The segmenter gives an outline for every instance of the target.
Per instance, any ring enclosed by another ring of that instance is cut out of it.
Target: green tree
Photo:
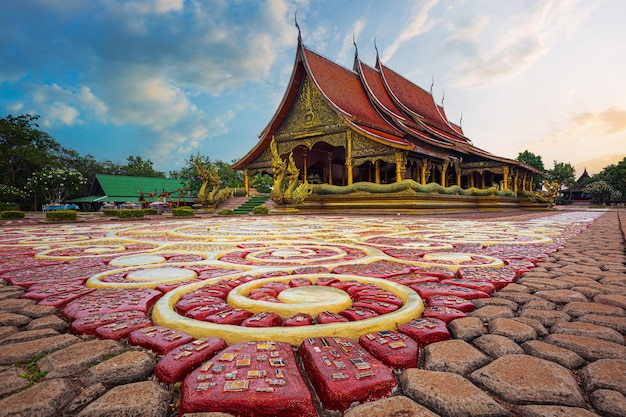
[[[190,194],[196,197],[202,185],[201,179],[198,174],[195,161],[196,160],[196,156],[190,155],[185,164],[180,170],[174,170],[169,172],[168,177],[170,178],[179,179],[189,185],[190,189]],[[198,154],[197,156],[199,159],[205,166],[209,166],[211,164],[210,159],[208,156]]]
[[[224,162],[220,160],[216,160],[213,164],[220,178],[220,183],[222,188],[242,188],[244,184],[243,183],[243,175],[242,171],[230,169],[231,164],[238,161],[235,160],[230,164]]]
[[[58,203],[63,202],[66,197],[79,190],[86,180],[80,172],[72,168],[64,167],[45,167],[43,170],[33,173],[27,182],[27,188],[31,191],[43,196],[46,203]]]
[[[0,182],[23,190],[32,173],[40,170],[46,166],[56,166],[59,162],[59,153],[62,149],[60,145],[46,133],[38,129],[37,121],[40,117],[36,115],[24,115],[16,116],[8,115],[7,117],[0,119]]]
[[[598,180],[591,183],[585,187],[584,192],[592,195],[592,200],[597,202],[603,204],[610,201],[611,196],[615,191],[606,181],[602,180]]]
[[[250,187],[255,189],[261,193],[268,193],[271,191],[273,184],[273,177],[267,174],[258,173],[250,178]]]
[[[575,170],[573,166],[569,163],[562,163],[555,160],[553,169],[546,171],[546,179],[551,182],[558,182],[561,186],[565,186],[566,188],[570,189],[576,184],[575,177]],[[571,194],[570,197],[571,200]]]
[[[543,172],[545,169],[541,156],[535,154],[527,150],[518,154],[517,160],[525,163],[532,167],[537,169]],[[544,179],[542,175],[535,175],[533,190],[534,188],[536,190],[541,188]]]
[[[605,181],[615,190],[620,193],[619,201],[625,201],[626,195],[626,158],[616,164],[612,164],[606,167],[599,173],[597,177]]]
[[[131,176],[152,177],[165,178],[165,173],[160,171],[155,170],[153,167],[153,162],[148,159],[144,161],[141,156],[128,156],[127,160],[127,164],[122,167],[123,175]]]

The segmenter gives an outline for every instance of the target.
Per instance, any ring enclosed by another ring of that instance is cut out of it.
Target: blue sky
[[[461,122],[465,132],[476,146],[502,156],[513,158],[526,149],[541,156],[547,169],[554,160],[573,164],[579,176],[586,166],[591,174],[626,157],[626,26],[622,21],[626,13],[626,0],[448,0],[242,0],[238,1],[218,0],[0,0],[0,115],[40,114],[40,127],[64,146],[96,158],[124,164],[130,154],[152,160],[156,169],[166,172],[182,167],[189,155],[199,153],[228,162],[248,153],[280,103],[291,72],[298,37],[293,18],[296,10],[304,45],[351,69],[354,55],[353,36],[365,64],[375,64],[375,41],[385,64],[427,90],[433,84],[434,100],[443,104],[450,121]]]

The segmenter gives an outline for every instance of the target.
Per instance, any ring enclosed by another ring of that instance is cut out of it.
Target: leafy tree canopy
[[[144,161],[141,156],[129,156],[127,159],[127,164],[122,167],[123,175],[132,176],[155,177],[161,178],[165,178],[165,173],[158,171],[153,168],[153,162],[148,159]]]
[[[565,187],[570,188],[575,184],[575,170],[573,166],[569,163],[565,163],[554,161],[554,167],[546,172],[546,179],[551,182],[555,181]]]
[[[518,154],[517,161],[524,162],[532,167],[537,169],[541,171],[545,171],[545,168],[541,156],[535,154],[527,150]],[[537,175],[534,182],[534,189],[540,189],[542,185],[543,181],[543,176]]]

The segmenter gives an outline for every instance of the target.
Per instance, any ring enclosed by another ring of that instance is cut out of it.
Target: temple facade
[[[497,156],[474,146],[458,124],[449,121],[442,106],[435,103],[432,94],[409,81],[383,64],[377,55],[375,67],[366,65],[359,59],[356,47],[353,69],[348,69],[305,47],[299,35],[296,56],[290,80],[283,99],[270,122],[260,135],[257,145],[231,167],[244,171],[245,187],[249,188],[249,178],[258,173],[276,174],[276,168],[271,165],[276,159],[276,153],[296,166],[298,184],[311,184],[312,194],[329,194],[328,186],[345,187],[366,183],[380,185],[412,181],[418,185],[437,184],[444,188],[453,187],[457,190],[476,190],[493,189],[507,192],[509,196],[532,191],[533,177],[540,172],[525,163]]]

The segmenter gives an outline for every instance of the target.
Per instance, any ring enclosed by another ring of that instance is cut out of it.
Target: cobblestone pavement
[[[396,372],[397,386],[394,396],[354,406],[343,413],[346,417],[371,416],[517,416],[524,417],[547,416],[626,416],[626,249],[626,209],[607,210],[579,234],[567,241],[561,249],[543,258],[528,272],[490,297],[473,299],[474,311],[447,323],[451,339],[429,344],[420,350],[418,366]],[[0,416],[171,416],[179,414],[180,386],[161,383],[152,375],[161,356],[149,350],[130,345],[126,339],[114,340],[70,333],[70,323],[59,309],[23,297],[24,287],[9,284],[0,276]],[[546,215],[521,213],[503,215],[502,214],[445,216],[453,220],[493,220],[500,216],[508,221]],[[204,412],[188,415],[207,417],[230,416],[220,412]],[[341,416],[338,412],[322,411],[326,416]],[[249,410],[241,410],[241,416],[255,415]]]

